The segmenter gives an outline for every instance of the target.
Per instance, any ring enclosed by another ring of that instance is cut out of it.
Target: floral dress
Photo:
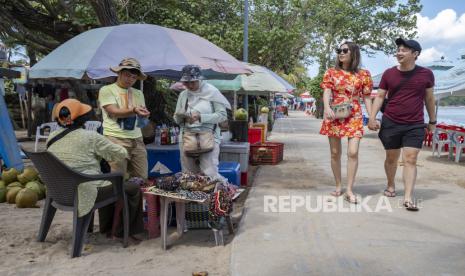
[[[370,73],[369,71],[361,69],[356,73],[348,72],[332,68],[327,70],[320,85],[324,89],[330,89],[332,93],[332,97],[331,104],[339,104],[350,101],[351,97],[353,107],[349,118],[330,120],[324,119],[321,127],[320,134],[332,137],[339,137],[337,138],[347,137],[351,138],[354,137],[361,138],[363,135],[363,125],[362,110],[360,102],[363,96],[372,94],[371,93],[373,85]]]

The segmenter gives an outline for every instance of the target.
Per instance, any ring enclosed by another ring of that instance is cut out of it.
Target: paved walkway
[[[421,153],[416,197],[422,200],[422,209],[416,213],[409,212],[399,207],[403,193],[400,169],[398,173],[398,197],[390,199],[380,195],[386,182],[383,167],[384,153],[375,133],[368,133],[361,143],[360,162],[355,191],[365,197],[372,196],[367,204],[373,211],[379,202],[381,207],[392,206],[392,213],[385,209],[378,212],[342,212],[309,212],[303,207],[297,207],[296,212],[284,213],[264,212],[264,196],[310,196],[312,209],[317,207],[317,196],[327,195],[334,189],[329,160],[329,149],[327,138],[318,134],[321,121],[306,117],[301,113],[291,112],[289,118],[278,120],[271,140],[285,142],[284,161],[276,166],[263,166],[258,170],[254,184],[245,205],[246,210],[237,235],[233,240],[231,258],[231,275],[392,275],[463,275],[465,271],[465,190],[447,179],[465,178],[465,167],[463,163],[458,165],[443,159],[436,161],[428,150]],[[349,208],[349,204],[340,202],[337,207]],[[343,168],[345,168],[345,155],[343,155]],[[346,174],[343,169],[343,182]],[[286,209],[290,206],[280,206]]]

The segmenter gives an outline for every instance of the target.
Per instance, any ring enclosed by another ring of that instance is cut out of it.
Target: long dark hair
[[[355,73],[359,71],[360,67],[361,56],[360,52],[360,48],[358,45],[353,42],[348,41],[343,43],[339,46],[339,48],[343,46],[343,45],[347,45],[350,51],[350,55],[351,61],[349,68],[346,70]],[[339,61],[339,57],[337,55],[336,60],[336,64],[335,68],[339,70],[342,70],[342,62]]]

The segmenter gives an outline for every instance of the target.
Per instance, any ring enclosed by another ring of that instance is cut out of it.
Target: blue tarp
[[[13,167],[20,171],[24,170],[23,169],[23,162],[21,156],[20,151],[13,128],[4,98],[3,96],[0,96],[0,155],[3,160],[4,164],[9,168]]]

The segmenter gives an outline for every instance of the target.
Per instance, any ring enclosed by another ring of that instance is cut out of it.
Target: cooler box
[[[250,144],[260,143],[262,139],[262,128],[249,128],[248,131],[248,140]]]
[[[240,163],[241,172],[248,172],[249,155],[250,149],[250,144],[247,142],[224,142],[220,144],[220,150],[219,161],[231,161]],[[244,182],[240,182],[243,184],[244,186]]]
[[[221,161],[218,166],[219,172],[222,176],[228,179],[228,182],[237,186],[241,186],[241,180],[240,163],[236,162],[229,162]]]
[[[179,145],[156,145],[154,143],[146,145],[148,164],[149,177],[158,177],[164,175],[170,175],[181,171],[180,154]],[[166,167],[171,172],[166,174],[160,174],[160,172],[154,171],[158,169],[166,172]]]

